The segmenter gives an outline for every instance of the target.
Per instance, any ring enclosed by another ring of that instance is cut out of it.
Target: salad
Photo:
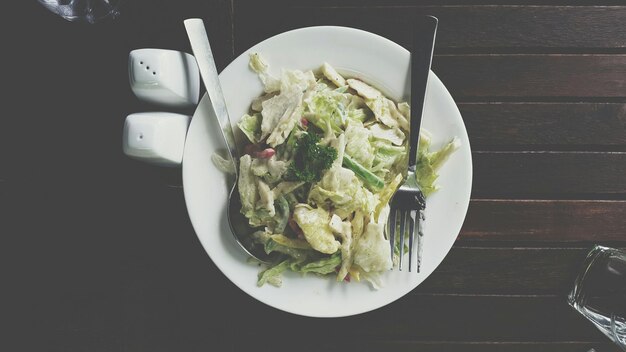
[[[407,103],[396,103],[371,86],[358,79],[347,79],[325,62],[317,72],[283,69],[279,78],[270,74],[268,65],[259,54],[251,54],[249,65],[258,75],[264,86],[264,94],[253,101],[249,112],[241,118],[238,127],[245,137],[245,154],[240,158],[238,186],[242,212],[251,228],[251,242],[273,256],[273,263],[259,272],[258,285],[281,285],[281,274],[286,271],[335,276],[337,281],[366,280],[378,288],[381,274],[388,271],[393,265],[385,232],[390,200],[406,175],[410,108]],[[419,145],[417,181],[427,197],[436,191],[437,171],[448,157],[459,147],[458,139],[454,139],[438,151],[430,152],[430,135],[423,131]]]

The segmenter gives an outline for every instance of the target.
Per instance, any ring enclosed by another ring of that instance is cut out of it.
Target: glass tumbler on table
[[[119,6],[122,0],[38,0],[40,3],[51,11],[69,21],[81,21],[90,23],[94,23],[108,17],[115,18],[119,13]]]
[[[574,287],[568,297],[569,304],[589,320],[601,331],[626,352],[626,251],[599,246],[595,246],[588,254],[575,282]]]

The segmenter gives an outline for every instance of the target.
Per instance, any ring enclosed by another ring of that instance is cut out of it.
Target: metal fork
[[[409,247],[409,273],[411,270],[411,266],[415,244],[415,233],[417,229],[417,272],[419,273],[421,265],[422,244],[423,234],[421,224],[424,219],[425,197],[420,189],[415,176],[422,117],[429,72],[431,65],[438,20],[432,16],[428,16],[415,22],[413,29],[413,45],[411,53],[411,107],[408,169],[405,181],[395,193],[390,205],[389,225],[388,229],[392,263],[394,257],[396,237],[396,232],[399,227],[399,249],[398,270],[402,270],[403,262],[405,238],[408,234]]]

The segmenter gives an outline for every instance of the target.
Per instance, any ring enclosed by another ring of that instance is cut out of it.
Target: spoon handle
[[[184,23],[188,36],[201,76],[209,97],[223,136],[228,147],[228,151],[232,162],[236,166],[238,165],[238,153],[230,119],[226,104],[220,83],[214,57],[209,42],[208,36],[202,19],[196,18],[184,20]],[[236,175],[238,172],[237,167],[235,168]]]

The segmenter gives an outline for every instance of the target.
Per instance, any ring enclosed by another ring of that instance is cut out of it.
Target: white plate
[[[384,288],[375,291],[365,282],[341,283],[311,275],[305,277],[292,273],[285,277],[281,288],[266,285],[260,288],[256,286],[258,267],[247,263],[244,253],[232,238],[226,217],[227,190],[225,176],[211,163],[211,155],[217,148],[225,148],[206,95],[195,113],[188,132],[183,161],[183,179],[185,199],[192,224],[203,246],[216,265],[234,284],[259,301],[281,310],[305,316],[324,317],[338,317],[363,313],[386,305],[408,293],[423,281],[441,262],[450,249],[460,230],[468,207],[472,180],[472,166],[469,140],[460,114],[451,96],[436,75],[431,72],[427,96],[423,126],[433,134],[435,148],[457,135],[463,145],[441,169],[439,181],[442,189],[427,200],[423,262],[421,274],[393,271],[383,276]],[[324,26],[299,29],[280,34],[257,44],[235,60],[219,75],[231,118],[235,121],[248,111],[251,101],[262,93],[262,86],[255,73],[248,68],[249,53],[258,52],[267,60],[274,74],[278,74],[281,68],[308,70],[319,68],[324,61],[328,62],[344,74],[363,79],[381,89],[392,99],[406,102],[409,97],[409,52],[396,43],[372,33],[349,28]]]

